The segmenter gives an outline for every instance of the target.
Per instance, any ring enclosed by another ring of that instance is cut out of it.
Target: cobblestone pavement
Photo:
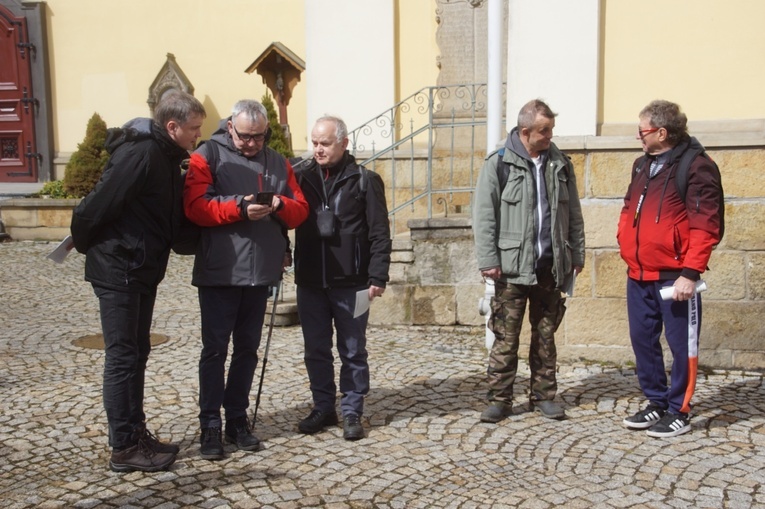
[[[765,507],[765,396],[762,373],[710,371],[700,374],[691,433],[662,441],[622,427],[622,419],[643,405],[633,369],[584,364],[560,366],[559,395],[569,417],[560,423],[526,411],[527,367],[523,365],[516,388],[517,413],[497,425],[478,422],[483,407],[485,359],[482,330],[458,328],[404,327],[370,329],[369,345],[373,382],[363,421],[368,437],[357,442],[345,442],[339,426],[310,437],[298,434],[295,424],[311,410],[299,327],[274,329],[256,432],[266,442],[263,450],[251,454],[227,448],[227,458],[217,463],[198,458],[197,398],[197,365],[200,343],[196,293],[189,283],[191,258],[174,257],[158,295],[154,331],[170,338],[153,350],[147,375],[146,406],[150,430],[182,446],[176,463],[167,472],[117,474],[108,470],[105,419],[100,393],[103,351],[74,346],[75,339],[100,332],[96,298],[82,277],[84,257],[74,253],[60,266],[44,258],[53,243],[0,243],[0,498],[5,509],[36,507],[135,507],[411,508],[556,507],[590,508]]]

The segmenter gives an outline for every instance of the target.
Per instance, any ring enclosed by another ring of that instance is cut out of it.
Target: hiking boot
[[[646,429],[651,427],[661,419],[665,415],[666,411],[658,406],[650,404],[643,410],[638,412],[632,416],[628,417],[623,420],[623,425],[630,429]]]
[[[675,414],[668,411],[662,418],[647,430],[647,435],[656,438],[665,438],[677,436],[691,431],[690,420],[689,415]]]
[[[200,455],[203,459],[212,460],[219,460],[224,458],[224,451],[222,443],[221,430],[219,427],[211,427],[209,428],[203,428],[201,432],[201,437],[200,441],[201,445],[200,450]]]
[[[247,417],[244,416],[227,421],[226,426],[225,433],[227,441],[236,445],[239,450],[250,451],[254,451],[258,449],[260,445],[260,439],[251,433],[251,427]]]
[[[117,472],[130,472],[134,471],[153,472],[167,469],[175,460],[176,456],[172,453],[163,453],[153,450],[145,440],[139,440],[136,444],[123,450],[118,451],[114,450],[111,455],[109,465],[112,471]]]
[[[357,440],[364,438],[364,431],[358,414],[349,414],[344,416],[343,423],[343,438],[350,441]]]
[[[308,417],[300,421],[298,427],[299,431],[304,434],[313,434],[321,431],[324,427],[338,424],[338,418],[337,413],[333,411],[329,412],[325,412],[320,410],[314,409],[309,415]]]
[[[480,422],[496,423],[502,420],[512,414],[512,405],[508,403],[497,401],[495,401],[490,403],[488,407],[483,411],[480,417]]]
[[[145,423],[136,428],[136,433],[139,439],[144,441],[153,451],[160,453],[170,453],[176,455],[180,452],[180,447],[174,444],[162,442],[146,428]]]
[[[560,420],[565,418],[565,412],[562,407],[551,400],[541,400],[539,401],[532,401],[531,404],[534,410],[539,412],[546,418]]]

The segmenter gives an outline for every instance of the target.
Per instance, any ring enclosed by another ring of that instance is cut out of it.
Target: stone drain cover
[[[103,350],[104,348],[103,334],[95,334],[93,335],[84,336],[71,341],[74,346],[85,348]],[[156,334],[152,333],[150,336],[150,342],[152,346],[156,346],[166,342],[170,339],[168,336],[161,334]]]

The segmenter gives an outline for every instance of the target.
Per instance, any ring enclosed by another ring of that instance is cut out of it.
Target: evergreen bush
[[[77,150],[73,153],[65,168],[64,183],[64,189],[70,195],[77,197],[84,197],[93,190],[101,175],[108,161],[109,155],[105,147],[107,129],[106,122],[95,112],[88,122],[84,140],[77,146]]]
[[[268,145],[286,158],[294,157],[294,154],[289,145],[288,141],[279,121],[272,98],[266,93],[262,98],[261,103],[266,108],[268,115],[268,121],[272,133]]]

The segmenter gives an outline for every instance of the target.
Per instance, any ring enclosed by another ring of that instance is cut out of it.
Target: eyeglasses
[[[642,129],[638,128],[638,137],[642,140],[646,136],[661,129],[662,128],[655,127],[657,128],[653,128],[641,130]]]
[[[238,131],[232,122],[232,127],[237,137],[242,141],[246,143],[252,141],[259,142],[264,140],[266,136],[266,133],[246,134],[242,134]]]

